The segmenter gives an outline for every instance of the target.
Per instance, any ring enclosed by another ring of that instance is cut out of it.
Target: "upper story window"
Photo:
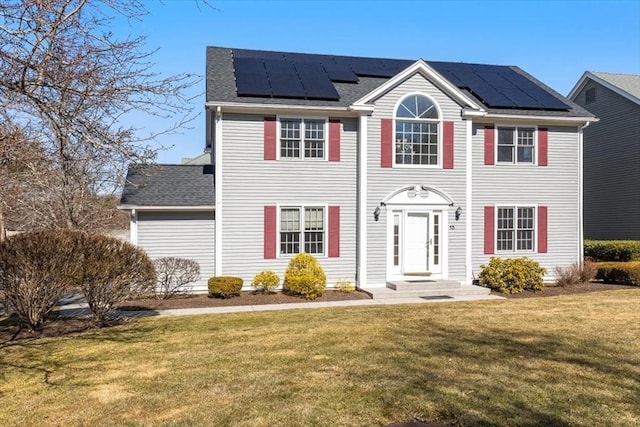
[[[597,88],[593,87],[588,89],[585,91],[585,103],[591,103],[596,101],[596,89]]]
[[[534,164],[535,158],[535,139],[536,129],[531,127],[497,127],[497,159],[498,163],[520,164]]]
[[[296,119],[284,118],[280,120],[280,158],[303,159],[325,159],[326,120],[320,119]]]
[[[411,95],[404,99],[397,109],[395,117],[395,165],[431,165],[435,166],[439,164],[440,140],[440,119],[437,107],[428,97],[420,95]]]

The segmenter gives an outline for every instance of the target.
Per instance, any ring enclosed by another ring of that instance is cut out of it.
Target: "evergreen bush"
[[[243,283],[243,279],[238,277],[228,276],[218,276],[212,277],[208,280],[208,285],[209,297],[220,298],[225,299],[240,296]]]
[[[517,293],[521,292],[525,289],[535,291],[540,291],[544,288],[543,275],[547,272],[537,262],[527,258],[513,258],[505,259],[497,257],[492,257],[488,265],[481,265],[481,271],[479,277],[481,285],[502,293]]]
[[[285,280],[284,285],[286,290],[291,293],[299,295],[307,299],[315,299],[323,295],[326,287],[326,276],[322,268],[314,257],[307,253],[300,253],[292,258],[289,263],[285,273]]]
[[[280,278],[275,272],[268,270],[257,273],[252,282],[252,286],[266,294],[271,294],[280,283]]]

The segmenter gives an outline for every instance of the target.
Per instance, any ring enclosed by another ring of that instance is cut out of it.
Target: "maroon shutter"
[[[453,169],[454,165],[454,126],[453,122],[449,121],[445,121],[443,124],[443,169]]]
[[[494,206],[484,206],[484,254],[494,254],[495,252],[494,248],[495,236],[495,232],[494,228],[495,222],[495,210]]]
[[[494,159],[495,153],[495,130],[494,126],[485,126],[484,131],[484,165],[494,165],[495,163]]]
[[[341,121],[338,119],[329,119],[329,161],[340,161],[341,139]]]
[[[538,166],[547,166],[548,162],[548,129],[544,128],[538,128]]]
[[[277,237],[276,239],[277,227],[277,210],[276,206],[264,206],[264,259],[272,259],[276,258],[276,245]]]
[[[329,206],[328,225],[328,257],[340,257],[340,206]]]
[[[547,216],[548,214],[548,210],[547,206],[538,206],[538,253],[547,253],[548,247],[547,233],[548,225],[548,220]]]
[[[393,119],[381,119],[381,167],[386,168],[392,167],[393,157]]]
[[[264,119],[264,160],[276,160],[277,135],[276,116],[265,116]]]

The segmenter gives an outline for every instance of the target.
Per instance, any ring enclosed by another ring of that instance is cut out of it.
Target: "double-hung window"
[[[426,96],[418,95],[411,95],[404,99],[397,108],[395,116],[395,165],[431,165],[435,166],[439,164],[440,124],[439,114],[435,104]]]
[[[536,129],[532,127],[497,127],[497,157],[498,163],[515,164],[534,164],[535,158],[535,143]]]
[[[296,254],[302,251],[316,255],[323,255],[325,251],[325,240],[326,236],[325,217],[325,211],[324,207],[307,206],[298,206],[294,207],[282,207],[280,210],[280,255]]]
[[[284,118],[280,120],[280,158],[297,159],[325,159],[326,120],[320,119],[296,119]]]
[[[535,219],[535,207],[497,207],[497,226],[496,247],[498,251],[505,252],[530,252],[534,251]]]

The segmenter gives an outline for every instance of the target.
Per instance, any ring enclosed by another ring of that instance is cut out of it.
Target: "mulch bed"
[[[240,296],[226,299],[210,298],[205,294],[187,295],[182,295],[172,298],[164,300],[158,299],[140,299],[127,302],[119,307],[122,310],[157,310],[191,308],[216,307],[275,304],[318,302],[371,299],[370,295],[364,292],[356,291],[348,293],[330,290],[328,290],[320,297],[313,300],[307,300],[300,297],[278,292],[271,294],[264,294],[260,292],[250,291],[242,292]]]
[[[501,296],[508,298],[527,298],[548,297],[564,295],[580,294],[585,293],[607,291],[611,290],[632,289],[638,289],[638,286],[623,285],[600,283],[602,282],[591,282],[587,283],[582,283],[575,285],[563,287],[548,285],[545,286],[542,291],[536,292],[525,290],[524,292],[516,294],[503,294],[498,292],[492,291],[491,294]]]

